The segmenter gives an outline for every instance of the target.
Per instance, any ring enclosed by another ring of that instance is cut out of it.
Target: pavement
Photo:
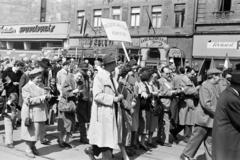
[[[75,147],[71,149],[63,149],[58,146],[57,139],[58,132],[57,132],[56,124],[47,128],[47,136],[51,141],[51,145],[43,145],[37,142],[36,146],[39,152],[40,152],[40,156],[38,156],[33,160],[88,160],[88,158],[84,152],[84,149],[89,145],[84,145],[79,142],[79,133],[74,133],[71,139],[71,144]],[[137,155],[131,158],[131,160],[179,160],[179,157],[184,148],[186,144],[181,142],[177,145],[175,144],[171,147],[166,147],[160,146],[147,152],[140,150],[137,151]],[[32,159],[25,156],[25,146],[24,142],[20,139],[20,126],[14,131],[14,148],[12,149],[6,148],[3,142],[4,130],[3,121],[0,120],[0,160],[27,160]],[[196,156],[196,160],[204,160],[204,151],[201,146]],[[114,160],[120,160],[122,159],[120,151],[116,150],[114,153]],[[101,158],[99,157],[96,159],[101,160]]]

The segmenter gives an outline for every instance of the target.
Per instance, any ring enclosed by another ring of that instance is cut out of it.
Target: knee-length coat
[[[103,69],[99,69],[94,79],[93,86],[93,100],[91,114],[89,131],[88,136],[90,144],[95,145],[99,147],[108,147],[114,149],[118,149],[119,138],[118,127],[117,129],[116,110],[114,104],[115,90],[110,78],[110,73],[107,71]]]
[[[182,125],[194,125],[195,121],[195,117],[194,119],[195,114],[194,113],[195,109],[194,100],[194,96],[198,94],[198,90],[196,89],[194,85],[191,81],[186,75],[182,74],[179,75],[174,78],[174,88],[178,88],[176,89],[182,88],[185,96],[180,100],[178,104],[179,106],[179,124]]]
[[[47,119],[47,105],[45,92],[43,87],[37,85],[31,81],[30,81],[22,88],[23,106],[22,104],[21,117],[22,121],[21,126],[21,137],[23,140],[32,141],[37,141],[44,126],[44,123]],[[30,117],[34,123],[34,125],[29,126],[31,127],[26,127],[24,123],[27,116],[28,117],[29,117],[30,115]]]
[[[239,160],[240,158],[240,97],[238,92],[233,90],[231,87],[228,87],[221,95],[218,101],[216,110],[214,118],[213,133],[212,131],[213,141],[212,151],[213,153],[213,160]]]

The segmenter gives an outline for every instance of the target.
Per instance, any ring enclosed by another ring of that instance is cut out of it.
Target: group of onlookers
[[[44,58],[37,61],[30,61],[26,62],[17,60],[12,63],[8,63],[8,67],[2,67],[1,76],[2,83],[1,94],[4,99],[5,104],[1,114],[4,118],[5,132],[5,143],[7,147],[13,148],[13,130],[16,125],[16,121],[21,120],[21,138],[26,142],[26,155],[32,158],[39,154],[35,145],[38,140],[43,144],[51,144],[46,135],[46,124],[50,125],[57,121],[57,129],[59,133],[57,141],[60,147],[65,148],[72,148],[71,141],[72,132],[80,131],[80,142],[83,144],[91,144],[91,146],[86,148],[85,152],[89,157],[92,160],[101,153],[104,160],[112,159],[112,149],[120,149],[124,160],[129,160],[129,157],[136,154],[136,150],[141,149],[147,151],[151,148],[155,148],[159,145],[171,147],[173,143],[178,144],[181,140],[187,144],[180,158],[183,159],[193,159],[203,140],[206,151],[207,158],[211,160],[212,154],[212,131],[214,120],[215,111],[218,106],[220,93],[231,85],[236,83],[234,91],[238,89],[239,79],[230,80],[230,70],[221,71],[215,68],[210,68],[206,73],[207,79],[201,82],[197,80],[197,75],[195,70],[189,66],[175,68],[171,65],[162,65],[158,68],[152,67],[140,67],[135,60],[123,63],[117,62],[114,54],[110,54],[102,58],[102,60],[96,59],[93,67],[88,60],[82,61],[75,61],[64,58],[60,58],[54,61]],[[230,109],[228,111],[234,114],[238,113],[238,108],[232,104],[234,112]],[[234,126],[238,127],[237,117],[229,120],[234,122]],[[157,135],[156,140],[153,140],[153,135],[157,130]],[[183,135],[179,136],[180,131],[183,131]],[[213,149],[215,155],[218,156],[217,152]],[[215,125],[220,125],[217,121]],[[236,132],[234,136],[239,136]],[[214,141],[216,146],[218,141]]]

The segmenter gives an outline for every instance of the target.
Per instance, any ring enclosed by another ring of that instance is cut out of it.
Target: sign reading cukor
[[[109,19],[103,18],[101,18],[101,21],[106,33],[109,40],[115,41],[128,42],[132,42],[131,39],[130,32],[129,34],[128,28],[126,22],[122,21]]]

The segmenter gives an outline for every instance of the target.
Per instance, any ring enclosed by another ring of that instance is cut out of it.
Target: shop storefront
[[[68,42],[69,22],[60,22],[58,23],[50,23],[28,24],[5,25],[0,26],[0,53],[2,57],[7,56],[13,56],[17,58],[19,54],[21,56],[23,52],[26,56],[28,56],[32,54],[40,54],[42,53],[42,49],[48,47],[56,47],[63,48],[67,47]]]
[[[202,61],[204,59],[209,59],[214,58],[217,67],[222,68],[223,66],[224,60],[227,54],[232,64],[239,63],[240,55],[240,35],[233,34],[235,35],[196,35],[194,36],[193,45],[193,57],[196,62]]]

